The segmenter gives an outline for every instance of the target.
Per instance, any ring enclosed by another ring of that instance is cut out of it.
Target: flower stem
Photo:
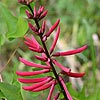
[[[52,60],[50,60],[50,62],[49,63],[52,68],[53,74],[54,74],[56,79],[57,79],[59,85],[64,96],[65,100],[68,100],[68,98],[64,89],[60,80],[59,81],[59,76],[56,71],[52,62]],[[40,37],[43,47],[45,51],[45,55],[46,53],[47,58],[51,59],[49,52],[48,51],[45,43],[42,39],[42,35],[40,35]],[[40,27],[40,26],[37,20],[38,19],[32,19],[34,20],[36,25],[39,31]],[[33,11],[30,5],[27,5],[29,8],[32,14],[34,15]]]

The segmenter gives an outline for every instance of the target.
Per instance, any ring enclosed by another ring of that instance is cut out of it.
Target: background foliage
[[[59,59],[59,61],[66,65],[70,67],[71,65],[72,70],[78,71],[82,72],[82,71],[86,72],[85,78],[84,76],[82,80],[77,80],[78,83],[74,83],[77,81],[72,81],[72,86],[69,82],[67,85],[69,91],[75,100],[100,100],[100,76],[99,78],[100,72],[100,1],[98,0],[52,0],[36,0],[36,3],[35,1],[37,7],[41,4],[45,6],[48,10],[49,12],[47,18],[48,22],[48,26],[54,23],[59,17],[61,20],[60,25],[61,29],[60,40],[59,38],[60,44],[58,43],[57,51],[58,49],[63,50],[75,48],[79,47],[85,44],[88,44],[89,48],[84,52],[80,54],[63,59]],[[48,93],[49,92],[45,91],[38,93],[31,93],[21,90],[21,84],[17,82],[17,77],[15,73],[16,70],[29,70],[23,64],[18,61],[18,56],[22,56],[35,62],[42,63],[40,62],[35,60],[34,57],[34,53],[30,51],[29,52],[27,48],[24,44],[23,41],[23,37],[27,32],[27,34],[31,34],[31,32],[28,28],[27,21],[26,17],[24,13],[26,8],[23,6],[17,3],[17,0],[13,1],[9,0],[1,0],[0,3],[0,56],[0,71],[1,79],[3,79],[3,81],[0,85],[0,98],[5,98],[8,100],[33,100],[34,96],[37,100],[42,100],[46,98]],[[53,37],[49,39],[49,41],[52,41]],[[50,47],[50,43],[47,43],[48,47]],[[13,95],[18,94],[17,97]],[[33,3],[32,6],[34,5]]]

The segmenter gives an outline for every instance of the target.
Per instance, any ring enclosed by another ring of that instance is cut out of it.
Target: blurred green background
[[[100,96],[100,0],[35,0],[35,4],[38,8],[40,4],[41,5],[45,5],[45,9],[48,9],[48,14],[46,18],[47,22],[47,28],[48,28],[59,18],[60,18],[60,22],[61,32],[59,39],[59,41],[57,45],[56,50],[61,50],[63,51],[68,49],[74,49],[82,46],[86,43],[88,45],[88,49],[82,53],[74,56],[62,58],[57,59],[63,64],[63,65],[68,66],[74,71],[82,72],[86,72],[86,76],[81,79],[77,80],[73,80],[72,83],[75,91],[80,92],[80,97],[84,86],[84,93],[86,97],[92,100],[100,100],[100,98],[95,98],[98,97],[98,92]],[[7,36],[7,30],[8,32],[6,20],[0,13],[0,46],[1,44],[0,51],[0,70],[2,70],[1,74],[2,78],[3,81],[9,83],[13,84],[18,85],[18,82],[16,80],[17,76],[15,75],[15,71],[16,69],[23,70],[23,69],[28,70],[23,64],[19,62],[18,57],[21,56],[30,60],[31,60],[35,61],[33,62],[42,63],[34,59],[34,53],[28,50],[26,45],[23,42],[23,37],[15,37],[15,39],[9,39]],[[17,0],[1,0],[0,3],[1,3],[6,6],[13,16],[16,16],[17,19],[20,16],[25,18],[26,20],[26,17],[23,10],[21,10],[22,5],[18,4]],[[23,96],[25,100],[33,100],[33,96],[34,97],[38,100],[42,100],[47,96],[47,92],[43,92],[35,94],[26,92],[27,91],[22,91]],[[51,45],[52,40],[53,42],[54,35],[52,35],[49,39],[47,43],[48,49]],[[27,34],[32,32],[29,30],[27,30]],[[11,20],[13,19],[8,19]]]

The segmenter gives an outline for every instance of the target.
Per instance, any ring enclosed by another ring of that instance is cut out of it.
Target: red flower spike
[[[45,80],[49,77],[44,77],[42,78],[18,78],[18,81],[22,83],[37,83]]]
[[[36,48],[29,47],[30,50],[38,53],[43,53],[45,51],[41,48],[35,49]]]
[[[67,73],[68,73],[72,70],[70,69],[66,67],[65,67],[55,60],[53,60],[53,63],[57,66],[62,70]]]
[[[59,77],[59,79],[60,79],[64,89],[69,100],[73,100],[73,99],[68,91],[66,86],[62,78],[63,77]]]
[[[43,19],[47,14],[48,12],[48,10],[45,11],[40,15],[39,20]]]
[[[59,91],[54,97],[54,99],[52,100],[58,100],[60,93]]]
[[[41,28],[40,25],[39,21],[45,17],[47,15],[48,11],[46,9],[44,12],[44,7],[42,6],[40,6],[38,12],[34,6],[34,12],[32,9],[30,3],[34,1],[35,0],[18,0],[19,3],[26,5],[30,9],[31,13],[27,10],[26,9],[26,14],[29,19],[33,19],[35,22],[36,27],[30,23],[29,24],[30,29],[37,35],[39,36],[43,45],[43,47],[38,43],[34,37],[35,36],[31,36],[31,38],[29,38],[25,36],[25,43],[28,47],[31,50],[35,52],[40,53],[43,55],[41,56],[35,56],[36,59],[43,61],[47,64],[45,65],[37,64],[33,62],[27,61],[27,60],[23,58],[19,58],[21,62],[25,64],[27,66],[31,67],[42,68],[42,71],[41,69],[36,71],[26,72],[24,72],[16,71],[16,74],[20,76],[32,76],[41,74],[46,73],[48,73],[52,71],[54,75],[55,79],[54,78],[50,76],[39,78],[18,78],[18,81],[22,82],[20,83],[33,84],[30,86],[23,86],[23,89],[28,91],[37,92],[50,88],[50,90],[49,94],[47,98],[47,100],[51,100],[51,97],[54,90],[54,88],[57,83],[61,85],[61,91],[64,91],[64,97],[66,92],[66,100],[68,97],[68,100],[73,100],[73,99],[68,91],[63,79],[60,75],[61,74],[66,74],[68,76],[78,78],[82,77],[86,74],[84,73],[75,73],[71,72],[71,69],[65,67],[58,62],[54,59],[53,60],[52,56],[58,57],[56,56],[64,56],[71,55],[79,53],[83,51],[87,48],[87,45],[84,46],[75,50],[73,50],[62,52],[57,52],[53,54],[52,54],[54,50],[57,43],[58,38],[60,33],[60,27],[58,26],[60,21],[60,19],[57,20],[52,26],[46,34],[44,34],[46,25],[46,21],[43,21]],[[50,48],[50,51],[48,51],[48,47],[47,49],[45,42],[47,39],[56,28],[57,28],[57,32],[56,33],[55,38]],[[54,64],[61,69],[61,71],[58,75],[58,73],[52,64]],[[60,93],[59,91],[54,97],[54,100],[58,100]],[[58,81],[57,77],[59,78],[59,83]],[[54,72],[53,70],[55,70],[55,74]]]
[[[80,78],[84,76],[86,74],[84,73],[74,73],[70,71],[69,73],[63,72],[62,73],[67,75],[71,77]]]
[[[49,94],[47,98],[47,100],[51,100],[51,97],[54,90],[55,84],[57,82],[53,82],[52,86],[51,86]]]
[[[33,15],[27,10],[26,9],[26,14],[29,19],[32,19],[33,17]]]
[[[45,69],[49,69],[51,67],[44,65],[38,64],[28,61],[25,59],[20,57],[19,60],[26,65],[32,67],[41,68]]]
[[[38,29],[35,27],[30,23],[28,23],[30,29],[36,34],[38,34]]]
[[[58,19],[55,23],[44,36],[43,38],[46,38],[42,40],[46,41],[47,37],[49,37],[51,33],[55,30],[55,28],[59,25],[60,19]]]
[[[31,86],[23,86],[23,89],[26,90],[31,91],[47,83],[52,79],[50,76],[49,78],[41,82],[34,84]]]
[[[50,72],[50,69],[43,69],[45,70],[41,70],[29,72],[24,72],[16,71],[16,74],[20,76],[32,76],[41,74],[45,73]]]
[[[57,42],[60,32],[60,27],[58,27],[57,32],[52,45],[50,49],[50,54],[53,52]]]
[[[39,56],[35,56],[36,59],[46,62],[47,60],[47,58]]]
[[[49,81],[51,82],[46,83],[46,84],[39,87],[31,91],[36,92],[37,92],[48,89],[49,88],[50,88],[54,81],[54,80]]]
[[[77,49],[64,52],[57,52],[52,55],[53,56],[57,56],[55,57],[60,56],[66,56],[76,54],[81,52],[85,50],[85,48],[86,50],[88,46],[86,45],[85,45],[82,47]]]

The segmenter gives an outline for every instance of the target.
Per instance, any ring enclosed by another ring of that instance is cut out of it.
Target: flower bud
[[[55,38],[54,39],[54,40],[50,49],[50,54],[53,52],[57,42],[60,32],[60,27],[58,27]]]
[[[39,17],[43,12],[44,8],[43,6],[42,6],[41,5],[37,13]]]
[[[33,15],[27,10],[26,9],[26,14],[29,19],[32,19],[33,17]]]
[[[24,5],[28,5],[35,0],[18,0],[18,2]]]
[[[36,40],[32,34],[31,39],[25,36],[26,41],[25,42],[26,45],[28,45],[29,49],[35,52],[42,53],[45,51],[43,49],[38,42]]]
[[[52,26],[46,34],[44,35],[43,40],[44,41],[48,40],[47,39],[47,37],[51,36],[50,35],[57,27],[59,25],[60,19],[58,19],[54,24],[53,26],[52,24]],[[60,30],[59,29],[59,31],[60,31]]]
[[[47,15],[48,11],[48,10],[47,10],[43,12],[39,18],[40,21],[42,19]]]

